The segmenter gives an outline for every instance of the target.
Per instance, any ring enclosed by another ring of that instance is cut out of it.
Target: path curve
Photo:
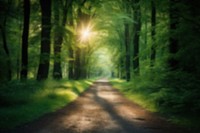
[[[64,108],[56,112],[48,114],[42,117],[35,121],[25,125],[11,132],[18,133],[187,133],[184,130],[170,124],[162,118],[154,114],[147,111],[136,104],[126,99],[120,92],[113,88],[107,80],[99,80],[94,83],[89,89],[73,102]]]

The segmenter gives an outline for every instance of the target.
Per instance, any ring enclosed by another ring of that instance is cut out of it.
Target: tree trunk
[[[169,46],[169,50],[170,56],[168,62],[169,66],[171,70],[176,70],[178,67],[178,60],[174,57],[176,53],[177,53],[179,48],[178,47],[178,39],[176,37],[175,32],[177,29],[179,22],[179,15],[177,7],[176,7],[178,2],[180,1],[178,0],[170,0],[170,8],[169,12],[170,20],[170,31]]]
[[[62,74],[61,59],[61,52],[63,40],[64,34],[63,36],[63,31],[58,30],[60,29],[61,26],[64,30],[66,25],[67,19],[67,15],[70,7],[72,3],[72,0],[66,0],[62,10],[63,12],[62,22],[60,26],[59,22],[60,18],[61,18],[59,10],[60,9],[56,6],[61,4],[57,2],[60,2],[58,1],[54,1],[58,3],[54,4],[55,8],[54,6],[55,12],[55,24],[59,27],[55,29],[56,31],[54,43],[54,56],[55,56],[54,60],[54,64],[53,75],[54,79],[60,79],[62,78]]]
[[[141,17],[140,4],[140,0],[134,0],[134,4],[133,8],[134,12],[134,21],[137,21],[134,24],[134,31],[133,46],[133,68],[134,74],[139,75],[140,71],[139,70],[140,66],[139,65],[139,41],[141,26]]]
[[[72,41],[73,42],[74,35],[70,33],[69,35],[70,37],[68,42],[70,42],[68,49],[69,53],[68,51],[68,55],[70,60],[68,62],[68,78],[70,79],[74,79],[74,64],[75,66],[74,62],[75,58],[74,60],[74,50],[72,45],[73,45]],[[73,10],[71,5],[69,8],[69,16],[68,14],[69,26],[72,27],[73,27],[74,24],[73,19]]]
[[[155,1],[153,0],[151,2],[152,7],[151,14],[151,29],[152,27],[151,31],[151,35],[152,41],[151,49],[150,62],[150,66],[153,67],[155,63],[156,55],[156,45],[155,43],[156,39],[155,41],[156,27],[156,10]]]
[[[68,51],[69,53],[69,57],[70,59],[68,63],[69,63],[68,66],[68,78],[70,79],[74,79],[74,49],[73,51],[72,46],[69,46],[69,50]]]
[[[21,80],[23,80],[27,79],[28,69],[28,42],[29,30],[30,14],[30,0],[24,0],[24,24],[23,28],[22,43],[22,47],[21,62],[22,60],[21,69],[20,76]]]
[[[81,74],[80,75],[81,79],[84,79],[85,77],[85,66],[86,68],[85,58],[86,54],[85,56],[86,52],[85,54],[85,48],[82,48],[81,51],[81,57],[80,55],[81,59],[80,57],[81,61],[80,59],[81,63],[81,67],[82,65],[81,70]]]
[[[7,18],[6,15],[3,22],[3,26],[0,27],[2,35],[3,47],[7,57],[6,59],[6,63],[8,68],[7,69],[8,71],[6,76],[7,80],[11,80],[12,79],[12,75],[11,62],[10,54],[7,43],[6,32],[6,24]]]
[[[77,47],[75,53],[76,51],[75,58],[75,73],[74,77],[76,80],[80,79],[81,73],[81,69],[82,65],[81,67],[80,55],[81,49]]]
[[[84,77],[85,73],[84,75],[85,61],[85,56],[84,49],[83,49],[78,46],[76,46],[75,57],[75,79],[85,78]],[[81,29],[83,25],[86,26],[89,24],[90,17],[91,16],[87,14],[83,12],[82,12],[81,8],[84,4],[86,1],[87,0],[83,0],[81,4],[78,6],[80,6],[77,12],[78,14],[78,16],[77,29]],[[78,42],[80,38],[80,35],[75,36],[78,38],[76,38],[77,40],[77,44],[79,44]]]
[[[60,79],[62,78],[62,74],[61,59],[61,46],[62,48],[61,44],[62,40],[61,36],[58,36],[57,35],[59,34],[56,35],[57,37],[56,39],[55,37],[54,44],[54,59],[53,74],[53,78],[56,79]]]
[[[48,78],[49,67],[50,59],[50,40],[51,26],[51,0],[40,0],[42,16],[42,23],[41,40],[41,51],[39,67],[37,76],[37,80],[44,80]]]
[[[62,27],[64,30],[67,22],[67,15],[72,3],[72,0],[66,0],[62,10],[63,12],[62,22],[61,24],[59,23],[61,18],[60,12],[58,7],[61,5],[60,1],[53,1],[55,2],[54,5],[54,14],[55,12],[54,17],[55,20],[54,24],[55,24],[57,28],[55,28],[54,43],[54,54],[55,58],[54,59],[53,76],[54,79],[60,79],[62,78],[62,74],[61,59],[61,52],[63,40],[64,34],[63,36],[63,31],[60,31],[60,27]]]
[[[124,67],[125,69],[124,64],[125,64],[124,61],[124,54],[120,59],[120,77],[121,79],[125,79],[124,72]]]
[[[61,20],[60,12],[60,8],[58,8],[61,4],[59,0],[53,1],[54,3],[53,2],[54,16],[54,46],[53,44],[54,48],[54,57],[53,74],[53,78],[56,79],[61,79],[62,77],[61,59],[61,51],[63,39],[63,35],[61,29],[60,18]],[[62,28],[64,28],[63,26]]]
[[[145,34],[144,39],[144,43],[145,47],[147,47],[147,43],[148,33],[148,13],[147,9],[148,7],[146,2],[145,4],[145,8],[144,15],[145,13],[144,27]],[[148,55],[146,55],[146,59],[148,59]]]
[[[129,81],[130,81],[130,45],[129,42],[130,44],[129,30],[129,25],[127,24],[125,24],[125,43],[126,57],[126,80]]]

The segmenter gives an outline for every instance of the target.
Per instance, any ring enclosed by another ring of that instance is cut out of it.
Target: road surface
[[[60,110],[56,112],[48,114],[30,123],[16,129],[11,132],[18,133],[184,133],[188,132],[182,129],[168,123],[167,121],[155,114],[147,111],[141,107],[134,103],[126,99],[120,92],[115,89],[105,80],[99,80],[94,83],[89,89],[73,102],[67,106]]]

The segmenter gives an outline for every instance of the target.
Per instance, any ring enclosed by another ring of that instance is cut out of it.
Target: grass
[[[186,84],[182,85],[179,85],[179,83],[174,83],[177,81],[173,81],[173,84],[177,84],[175,85],[181,87],[181,89],[168,88],[171,86],[175,86],[173,85],[169,85],[169,84],[165,86],[157,83],[151,80],[147,80],[135,79],[131,82],[127,82],[124,80],[116,79],[112,79],[111,82],[115,88],[119,89],[126,97],[132,101],[140,105],[146,109],[152,112],[156,112],[165,117],[171,122],[190,129],[195,132],[199,131],[200,119],[198,112],[199,112],[199,99],[197,98],[199,95],[199,90],[197,89],[194,90],[190,89],[188,84],[192,84],[186,82],[180,81]],[[187,88],[183,87],[187,86]]]
[[[0,129],[11,129],[15,127],[34,120],[47,113],[56,111],[74,100],[92,84],[92,80],[72,81],[63,80],[61,81],[55,81],[51,80],[47,81],[40,83],[42,82],[32,81],[31,80],[24,82],[14,81],[4,84],[0,86],[0,106],[1,104],[0,113],[0,119],[1,117],[0,125]]]
[[[139,87],[136,84],[135,86],[133,82],[127,82],[124,80],[117,79],[113,79],[112,81],[111,79],[111,82],[114,87],[115,88],[119,89],[126,97],[132,101],[133,101],[143,107],[152,112],[157,112],[156,104],[151,100],[153,99],[149,99],[149,96],[148,91],[144,92],[146,91],[141,91],[135,88]],[[146,100],[147,99],[149,100]]]

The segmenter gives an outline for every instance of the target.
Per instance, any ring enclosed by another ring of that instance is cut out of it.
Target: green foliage
[[[198,116],[200,109],[200,86],[199,88],[200,81],[191,74],[187,73],[183,73],[182,71],[170,72],[164,71],[166,72],[160,72],[156,74],[154,69],[154,73],[150,72],[146,72],[146,74],[139,77],[135,77],[132,81],[128,83],[124,81],[120,80],[112,80],[112,84],[121,91],[130,99],[144,107],[149,110],[154,112],[158,112],[166,117],[173,122],[177,123],[184,126],[194,128],[198,128],[199,119],[193,116]]]
[[[164,79],[165,80],[161,83],[164,84],[161,86],[165,87],[165,89],[160,91],[164,93],[164,95],[162,99],[156,99],[160,102],[159,103],[160,106],[165,108],[169,106],[172,107],[170,108],[172,109],[167,111],[170,112],[180,114],[180,113],[185,114],[191,114],[189,113],[197,114],[200,110],[200,101],[198,100],[200,96],[200,86],[199,88],[200,81],[191,74],[182,72],[181,71],[178,71],[174,72],[169,72]]]
[[[80,94],[84,91],[92,84],[91,80],[73,81],[61,80],[63,81],[46,81],[41,83],[36,81],[29,80],[29,81],[24,82],[14,81],[4,84],[1,85],[0,90],[0,107],[1,105],[0,112],[1,121],[0,124],[0,129],[5,129],[12,128],[17,126],[31,121],[47,113],[56,111],[74,100]]]
[[[150,55],[152,43],[151,12],[152,8],[151,1],[147,0],[140,0],[141,10],[141,21],[142,25],[140,33],[140,49],[139,53],[140,63],[140,76],[135,76],[132,71],[132,79],[129,83],[122,81],[113,81],[116,87],[121,89],[126,96],[152,111],[160,112],[164,114],[170,114],[173,121],[178,121],[183,120],[188,122],[191,117],[191,113],[196,115],[200,110],[199,92],[200,76],[200,53],[200,41],[199,36],[200,32],[199,9],[200,4],[197,0],[189,1],[181,1],[172,5],[177,8],[179,20],[176,28],[170,30],[169,0],[155,0],[156,8],[156,32],[155,37],[156,57],[154,67],[150,66]],[[63,76],[66,77],[69,72],[68,68],[71,60],[74,72],[77,66],[80,70],[85,69],[88,74],[86,77],[105,76],[105,77],[114,76],[125,78],[125,57],[126,53],[125,48],[124,23],[129,24],[130,38],[130,55],[134,55],[132,46],[134,33],[134,24],[133,13],[135,9],[128,9],[127,7],[134,7],[133,2],[129,1],[115,0],[88,0],[84,1],[76,0],[72,0],[72,5],[66,5],[68,2],[64,0],[53,1],[52,15],[52,27],[51,42],[55,36],[62,37],[62,52],[58,53],[61,57],[52,55],[53,49],[51,50],[51,66],[54,60],[62,63]],[[46,111],[48,112],[58,108],[64,105],[76,97],[85,89],[87,84],[77,81],[61,81],[57,82],[53,81],[42,82],[30,81],[24,82],[12,81],[6,84],[1,85],[0,94],[0,103],[2,107],[0,110],[0,115],[6,123],[13,121],[13,126],[19,123],[23,123],[41,115]],[[20,71],[21,34],[23,18],[23,10],[22,2],[18,0],[14,1],[10,0],[0,0],[0,23],[1,27],[5,27],[6,38],[11,60],[12,76],[13,79],[18,79]],[[29,59],[28,66],[29,73],[28,78],[36,78],[39,62],[39,58],[41,35],[41,8],[38,0],[31,0],[31,17],[29,35]],[[0,37],[0,81],[4,82],[8,74],[7,57],[3,46],[2,35]],[[84,44],[79,41],[79,24],[87,25],[86,21],[89,21],[93,34],[88,40],[88,42]],[[169,38],[172,37],[178,41],[178,49],[176,53],[169,53]],[[172,71],[168,70],[168,61],[169,57],[175,58],[178,62],[178,69]],[[76,65],[77,52],[78,46],[81,50],[79,51],[82,64]],[[54,69],[50,66],[49,74]],[[65,14],[67,22],[63,21]],[[27,119],[25,120],[19,120],[20,117]],[[25,110],[31,113],[24,113]],[[53,48],[53,42],[50,47]],[[181,115],[178,119],[177,115]],[[0,30],[1,35],[3,30]],[[131,58],[130,62],[134,61]],[[1,126],[5,123],[0,123]]]

